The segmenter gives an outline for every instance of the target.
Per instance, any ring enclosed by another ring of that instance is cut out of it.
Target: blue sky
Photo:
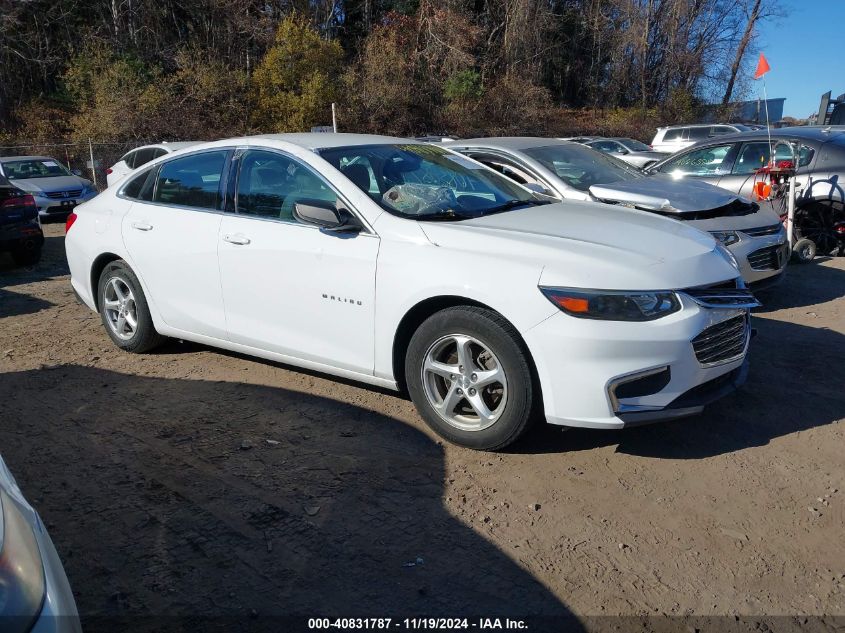
[[[785,18],[767,22],[761,26],[757,44],[768,60],[771,70],[765,77],[769,98],[785,97],[784,115],[805,118],[812,112],[817,112],[821,95],[831,89],[833,98],[845,92],[845,0],[773,0],[781,5],[788,14]],[[756,66],[758,53],[749,60],[752,74]],[[753,82],[755,90],[760,90],[759,82]],[[748,95],[752,99],[758,95]]]

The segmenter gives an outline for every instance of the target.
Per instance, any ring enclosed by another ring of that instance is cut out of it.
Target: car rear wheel
[[[476,307],[462,306],[442,310],[423,322],[412,337],[406,356],[405,375],[411,397],[423,418],[434,431],[453,443],[479,450],[498,450],[514,442],[530,427],[534,403],[534,385],[526,351],[516,330],[501,316],[489,310]]]
[[[163,337],[156,332],[140,282],[134,273],[124,261],[118,260],[108,264],[100,275],[98,287],[98,303],[102,321],[110,338],[120,348],[131,353],[143,353],[156,347],[163,341]]]

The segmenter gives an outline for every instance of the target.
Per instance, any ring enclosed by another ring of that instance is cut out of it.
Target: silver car
[[[54,158],[42,156],[14,156],[0,158],[0,175],[4,176],[18,188],[30,194],[34,197],[41,219],[52,217],[60,219],[70,214],[74,207],[94,197],[98,193],[92,182],[72,173]]]
[[[4,633],[81,633],[76,604],[65,573],[54,546],[39,515],[27,502],[6,465],[0,457],[0,622]]]
[[[530,137],[506,137],[461,140],[443,145],[473,158],[538,192],[556,199],[593,200],[626,206],[686,221],[697,228],[709,232],[729,249],[736,259],[746,283],[756,288],[774,283],[784,271],[789,252],[784,229],[777,214],[769,209],[762,209],[743,197],[707,183],[679,180],[666,175],[650,176],[614,158],[580,144],[561,140]]]
[[[625,137],[614,137],[612,138],[593,138],[582,141],[582,144],[612,156],[637,168],[644,168],[665,158],[665,154],[653,151],[651,147],[637,140]]]
[[[766,129],[716,138],[699,143],[648,168],[649,173],[670,175],[675,178],[710,183],[740,195],[751,196],[756,183],[766,179],[763,168],[769,163],[773,149],[776,164],[785,161],[796,164],[796,179],[799,193],[796,203],[795,224],[796,236],[810,239],[815,244],[819,254],[828,255],[838,251],[845,256],[845,210],[845,126],[806,127],[778,128],[767,133]]]

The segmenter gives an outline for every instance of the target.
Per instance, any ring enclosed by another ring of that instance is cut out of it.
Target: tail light
[[[68,216],[66,220],[65,229],[66,233],[67,233],[75,222],[77,218],[77,214],[72,212]]]
[[[8,198],[0,202],[0,208],[24,207],[27,208],[36,208],[35,200],[33,196],[26,193],[25,195]]]
[[[112,168],[107,168],[105,172],[107,176],[108,175],[109,175],[113,173],[113,172]]]

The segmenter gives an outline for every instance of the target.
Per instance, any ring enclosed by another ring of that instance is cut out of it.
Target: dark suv
[[[38,215],[38,209],[33,196],[22,191],[13,185],[4,177],[0,175],[0,252],[9,251],[18,265],[31,265],[37,263],[40,259],[44,238]]]

